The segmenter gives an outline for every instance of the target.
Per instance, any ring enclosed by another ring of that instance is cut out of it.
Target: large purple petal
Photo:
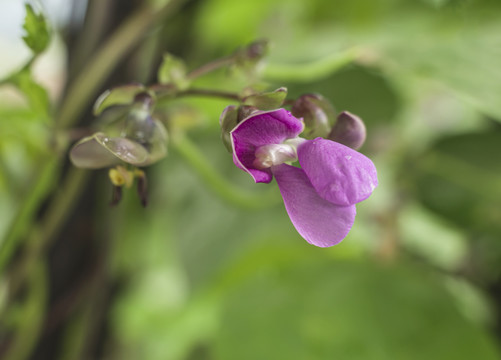
[[[298,148],[298,159],[301,166],[319,195],[323,198],[337,205],[349,205],[357,203],[364,200],[369,197],[374,189],[378,184],[376,168],[370,159],[358,152],[344,145],[328,140],[317,138],[317,139],[304,142]]]
[[[290,218],[294,226],[298,232],[305,240],[314,245],[321,247],[327,247],[335,245],[344,239],[350,230],[354,222],[356,212],[355,205],[345,206],[338,206],[321,198],[316,192],[303,170],[286,164],[282,164],[272,168],[284,201],[285,207]]]
[[[303,131],[304,125],[302,121],[294,117],[286,109],[279,109],[271,111],[255,113],[240,122],[231,132],[231,138],[235,164],[240,168],[248,172],[254,178],[255,182],[263,182],[268,183],[272,180],[272,175],[269,169],[256,169],[253,164],[256,150],[260,146],[272,144],[279,144],[288,139],[297,137]]]

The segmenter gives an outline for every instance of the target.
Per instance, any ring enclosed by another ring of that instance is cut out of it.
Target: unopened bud
[[[268,51],[269,45],[269,44],[268,40],[262,39],[254,42],[247,46],[246,50],[246,54],[249,59],[260,59],[265,56]]]
[[[109,178],[112,184],[119,187],[123,186],[130,187],[132,184],[134,175],[124,167],[120,165],[119,165],[114,168],[111,168],[108,173]]]
[[[234,53],[233,57],[234,61],[232,69],[238,73],[241,73],[248,76],[254,75],[261,70],[263,65],[262,60],[266,55],[268,48],[268,42],[265,40],[260,40],[255,42],[254,42],[247,46],[239,49]]]
[[[245,47],[238,49],[235,54],[236,59],[236,63],[242,65],[256,63],[260,61],[267,54],[269,47],[269,42],[266,40],[258,40]]]
[[[357,116],[346,111],[343,111],[338,117],[336,122],[328,136],[328,139],[332,140],[347,146],[356,150],[362,146],[365,141],[366,135],[366,128],[364,122]]]
[[[272,92],[266,92],[254,94],[248,96],[243,99],[243,104],[253,106],[260,110],[271,110],[276,109],[281,107],[287,95],[287,88],[282,87]]]
[[[139,93],[135,95],[134,99],[134,103],[138,105],[146,110],[151,111],[152,108],[154,104],[154,100],[153,96],[149,93],[144,91]]]
[[[158,70],[157,78],[160,84],[173,85],[178,89],[184,90],[189,87],[190,83],[187,77],[187,70],[186,65],[182,59],[178,58],[171,54],[167,53],[163,55],[163,60]]]
[[[303,118],[305,125],[305,130],[303,136],[308,139],[313,139],[319,137],[326,137],[334,120],[335,115],[335,111],[331,103],[322,96],[318,94],[305,94],[298,98],[294,103],[291,109],[291,113],[298,118]]]

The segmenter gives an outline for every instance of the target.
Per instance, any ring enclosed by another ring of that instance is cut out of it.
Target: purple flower
[[[306,140],[297,136],[304,130],[303,122],[284,109],[256,112],[240,122],[231,132],[231,138],[234,162],[236,166],[249,173],[256,182],[269,183],[275,176],[288,214],[298,233],[311,244],[322,247],[335,245],[345,238],[353,225],[356,212],[355,204],[368,198],[377,185],[377,172],[372,161],[360,153],[342,144],[321,138]],[[298,160],[301,168],[286,164]]]

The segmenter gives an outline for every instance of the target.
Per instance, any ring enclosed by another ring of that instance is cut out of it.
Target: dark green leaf
[[[467,134],[443,138],[423,154],[410,163],[414,164],[410,173],[406,168],[409,179],[419,198],[426,206],[460,226],[483,232],[501,233],[501,176],[501,132],[497,131],[483,133]]]

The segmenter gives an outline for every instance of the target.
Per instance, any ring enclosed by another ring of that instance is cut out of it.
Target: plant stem
[[[107,78],[116,64],[123,59],[126,54],[135,46],[144,35],[147,30],[178,8],[178,6],[185,0],[172,0],[158,10],[149,5],[146,5],[120,27],[100,49],[71,85],[67,91],[67,95],[61,107],[56,120],[57,125],[61,127],[70,127],[78,120],[78,116],[89,104],[92,98]]]
[[[241,101],[241,97],[236,93],[209,89],[192,88],[187,90],[179,92],[177,95],[178,97],[189,96],[215,97],[227,99],[237,101]]]
[[[48,277],[46,265],[40,259],[32,266],[32,270],[29,274],[28,283],[29,294],[21,308],[14,308],[14,312],[7,313],[14,317],[15,327],[14,337],[7,353],[1,359],[10,360],[20,360],[28,358],[39,337],[41,331],[48,298]]]
[[[208,63],[203,65],[200,67],[190,72],[186,77],[189,80],[193,80],[201,76],[213,71],[221,68],[225,66],[231,65],[234,61],[234,56],[232,55],[230,56],[221,58]]]
[[[37,174],[35,183],[21,205],[14,220],[10,226],[0,249],[0,273],[3,271],[17,246],[18,242],[26,233],[29,228],[29,224],[32,220],[40,204],[55,185],[55,180],[59,173],[58,168],[60,159],[54,158],[45,163],[41,171]]]
[[[37,259],[40,255],[55,238],[59,230],[64,222],[70,214],[72,209],[77,203],[78,198],[82,191],[90,172],[79,169],[71,168],[62,185],[48,208],[39,224],[35,224],[31,227],[26,244],[25,252],[13,272],[12,285],[10,291],[13,295],[16,293],[26,275],[30,273]]]

